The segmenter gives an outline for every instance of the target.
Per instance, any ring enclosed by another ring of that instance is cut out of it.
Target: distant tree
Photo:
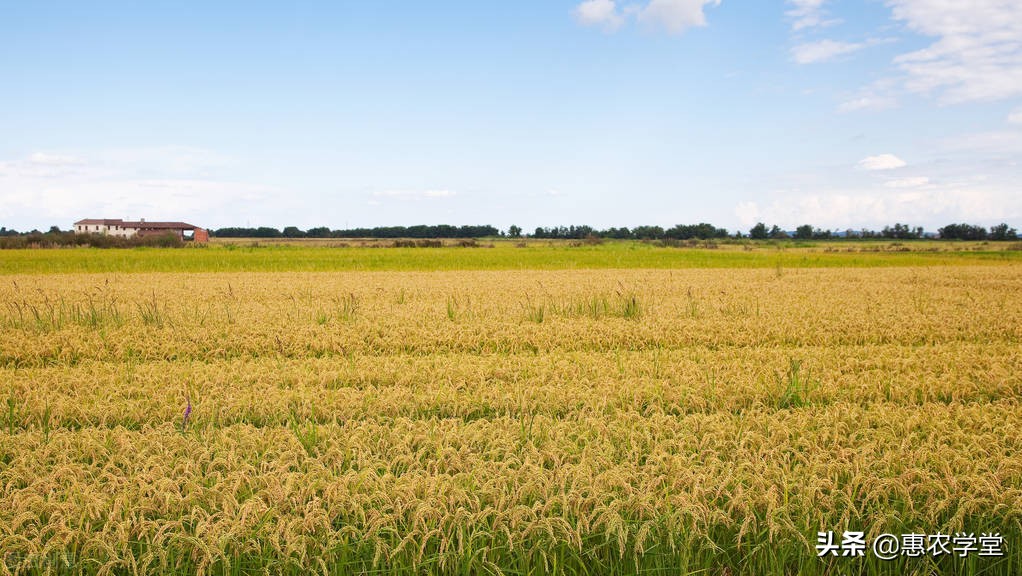
[[[632,231],[632,235],[634,239],[647,240],[662,239],[666,236],[664,230],[659,226],[637,226]]]
[[[763,239],[767,239],[769,236],[769,232],[765,224],[761,222],[759,222],[749,230],[749,236],[750,238],[759,240]]]
[[[224,238],[276,238],[281,237],[281,233],[279,229],[267,227],[250,228],[229,227],[216,230],[213,236]]]
[[[961,223],[963,224],[950,224],[938,229],[938,233],[941,239],[974,240],[985,240],[987,237],[987,230],[980,226]]]
[[[302,238],[306,236],[305,232],[294,226],[289,226],[284,228],[282,235],[286,238]]]
[[[62,233],[61,229],[57,226],[54,225],[49,228],[48,233],[51,234],[58,234]]]
[[[570,227],[570,238],[575,239],[579,239],[588,238],[594,235],[594,230],[591,226],[585,225]]]
[[[331,230],[327,227],[315,227],[307,230],[305,234],[307,238],[329,238],[331,235]]]
[[[678,239],[683,240],[696,238],[700,239],[721,238],[729,236],[727,230],[719,228],[707,223],[701,223],[693,225],[677,225],[665,232],[665,237],[671,239]]]
[[[520,238],[522,233],[522,229],[516,225],[511,225],[508,229],[508,235],[512,238]]]
[[[278,238],[282,236],[281,231],[275,228],[269,227],[260,227],[255,229],[253,236],[255,237],[270,238]]]
[[[537,238],[558,239],[582,239],[595,235],[595,231],[591,226],[585,225],[573,225],[566,227],[562,226],[549,228],[538,227],[533,236]]]
[[[793,237],[799,240],[808,240],[814,238],[814,230],[812,226],[813,225],[805,224],[797,227]]]
[[[1016,229],[1009,227],[1005,222],[990,228],[989,239],[997,241],[1014,240],[1018,240],[1018,235]]]
[[[776,225],[773,225],[768,234],[769,238],[774,239],[787,239],[789,236],[786,231],[783,230]]]
[[[901,239],[918,239],[922,237],[924,233],[923,227],[910,228],[907,224],[896,223],[893,227],[885,227],[881,233],[882,237],[886,238]]]

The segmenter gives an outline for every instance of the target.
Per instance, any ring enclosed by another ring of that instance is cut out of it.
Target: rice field
[[[596,245],[578,241],[544,240],[471,240],[462,248],[453,240],[443,247],[394,247],[393,240],[261,240],[216,239],[209,245],[173,250],[155,248],[113,249],[0,250],[0,275],[51,273],[73,274],[167,272],[292,272],[501,270],[771,268],[900,267],[1022,264],[1022,242],[981,242],[846,240],[825,242],[725,240],[721,241],[678,241],[666,246],[660,242],[610,241]]]
[[[146,257],[175,259],[236,252],[219,247],[206,250],[78,252],[105,262],[103,271],[66,273],[67,253],[35,251],[0,264],[0,483],[0,574],[1022,574],[1022,265],[1012,258],[885,264],[894,254],[855,253],[873,264],[823,267],[781,265],[772,251],[756,267],[665,266],[491,270],[462,261],[462,269],[427,271],[432,254],[413,269],[307,271],[300,262],[287,271],[137,270]],[[997,533],[1004,537],[1003,557],[817,557],[817,532],[850,530],[867,534]],[[58,264],[26,270],[28,257]],[[442,248],[460,258],[486,251]],[[290,249],[266,248],[269,259]]]

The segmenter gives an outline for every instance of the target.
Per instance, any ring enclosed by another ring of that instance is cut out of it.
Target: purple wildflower
[[[186,397],[187,404],[183,414],[182,431],[186,429],[192,410],[192,406],[190,401],[190,397]]]

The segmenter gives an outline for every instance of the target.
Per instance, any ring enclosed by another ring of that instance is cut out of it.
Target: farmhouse
[[[138,236],[151,236],[172,233],[183,239],[190,238],[197,242],[209,242],[208,230],[183,222],[147,222],[144,218],[137,221],[126,221],[119,219],[83,219],[74,223],[74,233],[79,234],[100,234],[118,236],[128,238]],[[186,233],[191,235],[186,237]]]

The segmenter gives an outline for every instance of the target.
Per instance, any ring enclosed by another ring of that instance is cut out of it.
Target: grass
[[[777,375],[777,381],[781,390],[776,406],[781,409],[792,408],[801,408],[810,405],[810,395],[820,384],[812,379],[809,370],[803,370],[801,361],[790,358],[787,373]]]
[[[1009,244],[919,242],[908,247],[881,242],[825,242],[796,244],[783,242],[724,244],[715,249],[662,247],[652,243],[626,241],[577,246],[568,243],[535,241],[522,248],[509,241],[496,241],[491,248],[462,249],[453,247],[429,248],[335,247],[296,244],[262,245],[219,244],[181,249],[97,249],[91,248],[3,251],[0,255],[0,274],[151,272],[273,272],[322,271],[543,270],[646,268],[650,269],[721,268],[773,268],[781,278],[784,270],[799,268],[944,266],[1022,262],[1022,251],[1009,249]]]

